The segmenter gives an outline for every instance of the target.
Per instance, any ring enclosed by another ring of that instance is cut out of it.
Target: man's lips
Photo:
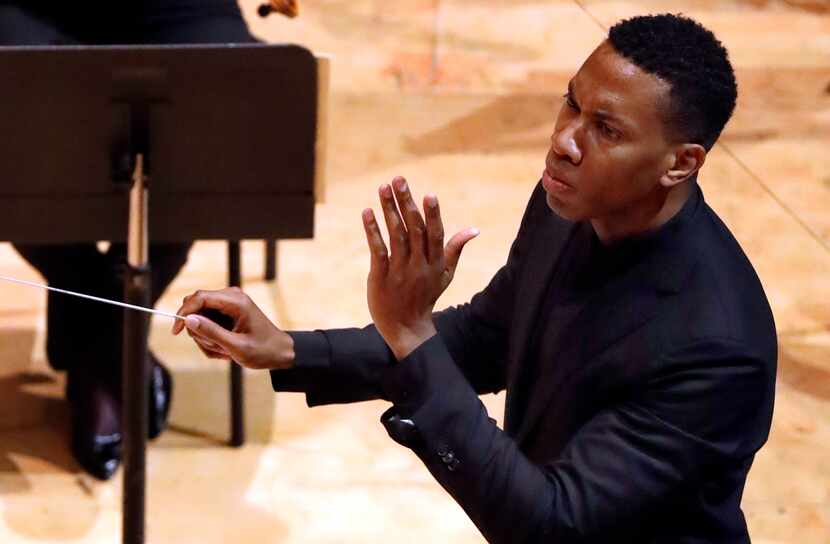
[[[544,189],[548,192],[562,193],[575,190],[573,189],[575,188],[566,181],[552,173],[546,168],[543,172],[542,181]]]

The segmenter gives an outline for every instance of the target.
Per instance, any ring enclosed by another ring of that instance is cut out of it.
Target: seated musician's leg
[[[121,312],[119,308],[83,299],[49,292],[47,308],[47,355],[51,366],[57,370],[67,370],[67,396],[71,417],[71,449],[77,461],[87,472],[100,479],[109,479],[120,463],[120,406],[115,377],[121,334],[117,320]],[[14,244],[15,249],[42,274],[49,284],[56,287],[107,298],[120,298],[120,287],[110,259],[100,253],[93,243],[81,244]]]
[[[67,394],[73,416],[72,449],[79,462],[88,472],[101,479],[109,478],[117,467],[120,459],[120,399],[123,326],[123,308],[59,294],[49,293],[48,305],[47,354],[54,369],[69,370]],[[13,247],[54,286],[113,300],[123,300],[123,277],[121,273],[126,259],[125,244],[112,244],[107,254],[100,253],[94,243],[84,244],[18,244]],[[151,300],[155,304],[186,262],[191,243],[150,244]],[[172,388],[170,372],[152,355],[148,436],[155,439],[166,426]]]
[[[101,290],[101,282],[106,264],[106,259],[97,249],[94,243],[85,244],[12,244],[18,253],[42,275],[51,286],[93,295],[104,296]],[[47,335],[46,350],[49,363],[56,370],[68,370],[75,364],[84,348],[84,344],[89,338],[89,318],[97,312],[99,303],[51,292],[47,296]]]

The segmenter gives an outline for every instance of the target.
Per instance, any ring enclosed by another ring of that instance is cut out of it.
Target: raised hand
[[[367,282],[368,305],[374,324],[399,361],[436,333],[432,320],[432,311],[437,300],[451,282],[464,245],[480,232],[473,227],[457,232],[444,247],[444,231],[437,196],[429,195],[424,198],[425,221],[414,201],[404,178],[396,176],[391,185],[383,184],[379,190],[380,202],[389,235],[390,253],[387,249],[372,209],[363,210],[362,217],[371,256],[371,264]]]

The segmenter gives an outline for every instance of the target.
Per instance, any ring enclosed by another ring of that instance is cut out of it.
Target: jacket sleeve
[[[384,375],[383,388],[395,405],[381,418],[391,437],[413,449],[436,479],[464,509],[489,542],[612,542],[614,538],[648,523],[672,493],[694,482],[714,467],[747,460],[765,442],[770,424],[775,365],[756,356],[744,346],[722,340],[695,343],[666,356],[644,389],[623,402],[599,412],[578,431],[560,455],[543,463],[531,463],[512,439],[497,427],[455,364],[442,338],[436,335]],[[404,421],[411,428],[409,433],[400,432]]]
[[[496,274],[485,289],[475,295],[469,303],[433,313],[434,324],[452,358],[475,391],[480,393],[500,391],[505,385],[505,365],[509,325],[511,321],[516,283],[533,231],[533,227],[548,210],[543,189],[539,183],[534,190],[524,214],[518,234],[512,245],[507,262]],[[388,400],[380,386],[380,375],[395,362],[394,356],[373,325],[361,329],[355,328],[289,332],[295,343],[295,366],[291,369],[270,371],[274,391],[289,391],[306,392],[308,405],[351,402],[381,398]]]

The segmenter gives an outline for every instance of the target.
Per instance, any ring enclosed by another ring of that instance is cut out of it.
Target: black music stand
[[[0,240],[24,243],[63,243],[106,240],[128,242],[128,271],[124,294],[128,302],[147,306],[150,297],[146,241],[229,240],[229,284],[240,285],[239,239],[307,238],[313,236],[315,189],[319,97],[318,60],[305,48],[287,45],[225,44],[221,45],[0,47],[0,224]],[[125,311],[124,362],[124,492],[122,541],[141,544],[145,531],[145,481],[147,410],[147,313]],[[241,368],[231,364],[232,445],[244,442]]]

